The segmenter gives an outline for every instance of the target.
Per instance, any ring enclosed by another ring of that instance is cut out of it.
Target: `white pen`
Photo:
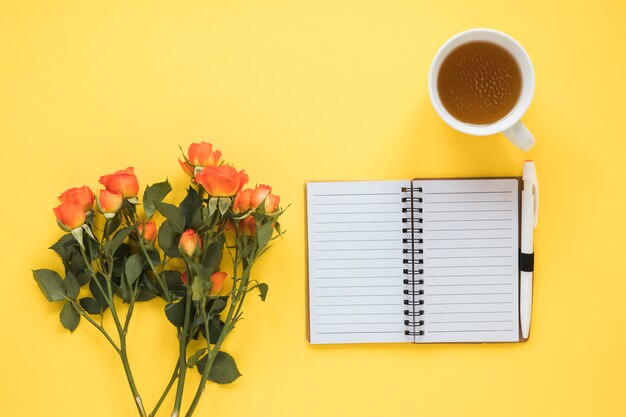
[[[520,262],[520,317],[523,339],[528,338],[531,319],[534,260],[533,235],[537,224],[538,208],[538,184],[534,161],[525,161],[523,169],[523,187],[521,199],[521,239]]]

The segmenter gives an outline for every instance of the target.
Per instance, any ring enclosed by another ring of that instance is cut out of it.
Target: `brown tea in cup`
[[[441,64],[437,81],[437,89],[442,104],[451,115],[462,122],[481,125],[494,123],[506,116],[514,107],[518,101],[521,92],[522,82],[522,77],[520,69],[514,57],[503,47],[487,41],[476,41],[463,44],[451,51]]]

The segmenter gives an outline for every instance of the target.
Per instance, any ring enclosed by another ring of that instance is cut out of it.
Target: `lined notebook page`
[[[511,342],[519,340],[518,290],[519,286],[518,257],[519,206],[518,199],[518,181],[514,179],[483,179],[479,180],[426,180],[413,183],[422,188],[422,203],[417,205],[423,209],[422,215],[424,263],[424,327],[425,335],[416,337],[416,342]]]
[[[321,343],[412,342],[413,338],[404,334],[403,276],[402,227],[407,227],[402,222],[402,187],[408,186],[408,181],[385,181],[381,182],[351,182],[307,183],[309,275],[310,343]]]

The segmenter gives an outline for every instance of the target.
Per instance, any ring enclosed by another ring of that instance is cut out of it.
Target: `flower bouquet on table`
[[[188,368],[196,368],[201,376],[185,415],[192,416],[207,381],[228,385],[240,376],[234,359],[220,348],[242,316],[244,300],[249,292],[255,291],[265,300],[269,286],[254,279],[252,273],[253,265],[281,232],[278,218],[283,212],[279,205],[280,199],[267,184],[244,189],[249,175],[221,162],[221,153],[207,143],[194,143],[178,162],[192,180],[186,195],[178,206],[163,201],[172,189],[168,180],[145,187],[141,202],[138,197],[139,185],[132,167],[99,178],[103,188],[96,199],[91,189],[86,186],[70,189],[58,196],[61,204],[54,209],[58,224],[67,234],[51,247],[63,260],[64,275],[49,269],[33,270],[34,278],[48,301],[62,303],[60,317],[61,325],[73,332],[82,318],[100,332],[120,357],[140,416],[154,416],[169,392],[175,390],[172,417],[183,415],[181,408]],[[161,397],[148,414],[132,374],[127,348],[127,336],[135,304],[161,298],[165,303],[165,317],[174,326],[179,348],[172,375]],[[110,329],[103,325],[103,317],[110,315],[113,321]],[[153,218],[158,211],[164,219],[158,228]]]

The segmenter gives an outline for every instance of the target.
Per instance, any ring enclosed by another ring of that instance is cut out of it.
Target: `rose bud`
[[[250,215],[239,222],[238,228],[240,233],[246,236],[252,236],[256,235],[256,221],[254,217],[255,216]]]
[[[250,198],[250,203],[253,208],[258,208],[265,201],[264,208],[266,213],[274,213],[277,209],[281,197],[271,194],[271,187],[266,185],[260,185],[255,188]]]
[[[139,236],[143,236],[144,241],[148,244],[152,245],[156,239],[157,231],[156,223],[152,221],[149,221],[144,224],[146,225],[140,224],[138,226],[138,232]]]
[[[199,254],[202,248],[202,241],[194,229],[186,229],[181,236],[178,248],[180,253],[185,255],[189,257],[189,258],[193,258]]]
[[[253,192],[253,189],[246,189],[239,192],[235,198],[233,202],[233,211],[236,213],[240,213],[247,212],[250,208],[250,198]]]
[[[213,151],[212,144],[204,142],[200,143],[194,143],[189,146],[187,158],[185,161],[179,159],[179,163],[184,171],[191,177],[193,178],[197,167],[217,166],[222,153],[218,150]]]
[[[139,188],[137,178],[134,173],[134,169],[130,167],[124,170],[119,170],[114,173],[100,177],[99,182],[109,191],[114,193],[121,194],[123,198],[130,199],[137,196]]]
[[[210,278],[211,284],[210,295],[216,295],[220,292],[224,282],[227,277],[227,273],[220,271],[213,273]]]
[[[224,165],[217,167],[206,167],[200,172],[195,175],[195,180],[206,189],[210,196],[217,197],[227,197],[236,195],[248,181],[248,176],[243,170],[239,172],[231,166]]]
[[[98,211],[104,214],[107,219],[113,218],[117,212],[122,207],[123,199],[122,195],[117,193],[112,192],[105,190],[100,190],[97,201],[97,205]]]
[[[186,284],[188,284],[187,272],[185,271],[184,270],[181,274],[181,278],[183,283]]]
[[[61,203],[73,203],[82,206],[84,211],[86,212],[92,209],[94,201],[94,194],[89,187],[85,186],[78,188],[72,188],[67,190],[61,194],[58,198]]]
[[[72,203],[63,203],[53,209],[59,226],[66,231],[71,231],[83,225],[86,219],[85,211],[80,204]]]

